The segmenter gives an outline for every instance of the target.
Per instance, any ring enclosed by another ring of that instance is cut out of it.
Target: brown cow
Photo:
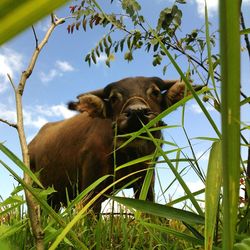
[[[137,77],[133,78],[128,78],[109,84],[103,89],[84,94],[78,95],[78,102],[69,102],[69,108],[81,112],[71,118],[57,122],[49,123],[42,127],[37,136],[33,139],[29,145],[29,149],[32,171],[40,171],[40,177],[41,181],[45,187],[53,186],[57,192],[52,195],[51,200],[53,207],[58,208],[60,204],[66,204],[66,199],[65,190],[67,189],[69,199],[73,199],[77,193],[83,190],[99,178],[108,174],[114,174],[114,159],[113,154],[115,126],[118,134],[125,134],[137,131],[142,127],[142,123],[146,124],[169,106],[182,99],[185,87],[184,83],[177,80],[169,81],[165,81],[156,77]],[[116,167],[130,161],[146,155],[153,154],[155,150],[155,146],[152,141],[148,140],[136,139],[123,148],[116,151]],[[135,182],[131,184],[135,193],[135,197],[139,197],[140,192],[146,171],[144,171],[139,174],[132,176],[119,184],[114,188],[119,189],[137,177],[141,177]],[[148,166],[145,162],[118,170],[116,174],[116,180],[137,170],[146,169]],[[112,177],[97,187],[92,195],[94,195],[113,181]],[[148,194],[147,199],[153,201],[154,197],[154,181],[153,178]],[[95,210],[100,213],[100,204],[106,198],[103,198],[96,204]],[[161,133],[159,130],[152,133],[155,138],[161,138]],[[117,146],[120,146],[125,140],[121,138],[117,138]]]

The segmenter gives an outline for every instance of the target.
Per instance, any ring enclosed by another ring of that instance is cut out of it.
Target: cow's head
[[[95,116],[109,118],[116,122],[118,130],[118,133],[127,133],[136,131],[142,127],[142,123],[146,124],[164,110],[183,98],[185,89],[185,83],[178,80],[163,80],[157,77],[136,77],[134,78],[128,78],[109,84],[103,89],[79,95],[78,97],[78,102],[70,102],[68,106],[70,110],[76,110],[80,112],[88,112],[90,116]]]

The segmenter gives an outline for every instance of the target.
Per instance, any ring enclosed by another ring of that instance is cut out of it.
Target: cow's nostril
[[[129,109],[129,110],[126,111],[125,114],[127,118],[131,118],[133,115],[134,111]]]
[[[152,112],[150,109],[143,109],[143,115],[146,116],[150,115]]]
[[[147,118],[151,113],[150,109],[130,109],[126,111],[125,114],[128,119],[132,119],[137,118],[137,119],[139,118],[140,119]]]

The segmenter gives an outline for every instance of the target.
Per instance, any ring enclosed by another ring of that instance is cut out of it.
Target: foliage
[[[202,28],[196,28],[184,36],[180,30],[182,23],[182,9],[178,6],[186,1],[177,1],[173,5],[162,10],[159,15],[157,25],[154,29],[149,28],[144,16],[140,13],[141,7],[139,3],[135,0],[127,1],[121,1],[121,12],[126,14],[104,13],[96,1],[83,0],[77,5],[71,6],[71,14],[76,17],[76,21],[68,25],[68,32],[73,33],[75,29],[78,30],[82,27],[85,32],[88,26],[92,29],[97,26],[100,26],[107,29],[109,27],[106,35],[98,42],[96,47],[91,50],[85,57],[85,61],[90,65],[97,62],[97,58],[103,53],[107,56],[106,65],[110,68],[110,62],[114,60],[114,54],[121,52],[124,54],[124,59],[129,62],[134,60],[135,51],[144,48],[146,52],[151,52],[153,55],[152,66],[157,66],[162,64],[162,59],[166,54],[160,45],[160,41],[169,50],[174,52],[174,58],[176,59],[182,56],[182,59],[187,59],[194,64],[190,72],[192,74],[201,69],[208,73],[206,46],[207,42],[204,36],[204,32]],[[219,57],[217,53],[212,55],[214,71],[218,65]],[[215,34],[209,35],[209,41],[214,47],[215,43]],[[111,35],[120,34],[120,39],[113,39]],[[162,69],[164,74],[169,64],[165,64]],[[219,79],[219,74],[215,71],[216,79]],[[156,39],[155,31],[160,40]]]

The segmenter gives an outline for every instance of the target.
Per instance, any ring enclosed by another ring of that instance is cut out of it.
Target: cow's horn
[[[179,81],[181,80],[163,80],[165,87],[164,85],[164,89],[166,89],[166,90],[172,87],[173,85]]]

